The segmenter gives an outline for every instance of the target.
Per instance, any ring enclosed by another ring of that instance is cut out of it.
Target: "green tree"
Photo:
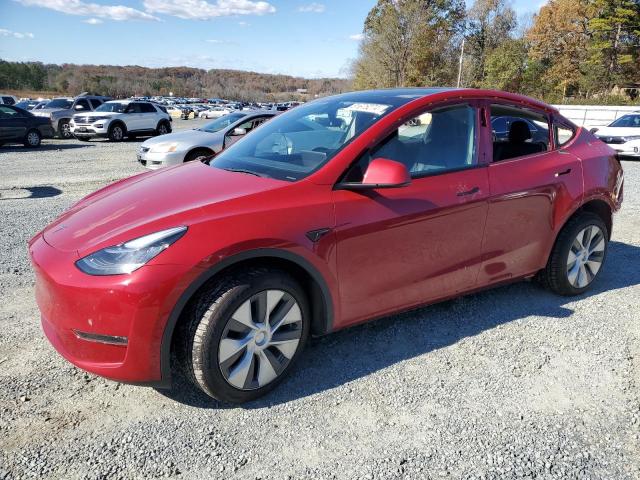
[[[589,64],[597,73],[599,82],[593,82],[602,89],[610,90],[614,85],[628,83],[633,80],[640,81],[637,75],[640,74],[640,2],[632,0],[591,0],[589,28],[592,36],[589,48]]]
[[[358,58],[354,65],[354,88],[393,87],[397,86],[426,85],[450,82],[454,68],[448,57],[454,37],[460,29],[464,13],[463,0],[379,0],[367,16],[364,26],[364,38],[361,44]]]
[[[465,77],[472,86],[479,86],[485,84],[487,74],[486,67],[487,59],[491,56],[493,51],[507,44],[513,47],[509,42],[511,36],[517,25],[516,12],[503,0],[476,0],[468,12],[467,22],[468,26],[466,35],[467,53],[465,61],[467,67]]]

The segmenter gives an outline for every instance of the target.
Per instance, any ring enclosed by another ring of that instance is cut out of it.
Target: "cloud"
[[[18,39],[26,39],[24,38],[32,39],[34,38],[34,34],[29,32],[16,32],[6,29],[0,28],[0,36],[5,37],[12,37]]]
[[[325,10],[325,6],[326,5],[314,2],[313,3],[306,5],[300,6],[298,9],[299,12],[312,13],[323,13]]]
[[[83,22],[91,25],[95,25],[102,24],[103,22],[102,20],[95,18],[90,18],[88,19],[83,21]]]
[[[207,43],[219,45],[238,45],[236,44],[238,43],[227,40],[213,39],[209,39],[205,40]]]
[[[203,0],[144,0],[143,3],[147,12],[157,14],[164,14],[186,19],[206,20],[218,17],[237,15],[263,15],[275,13],[276,8],[266,1],[242,0],[216,0],[215,2]]]
[[[349,36],[349,38],[350,40],[359,41],[363,40],[365,36],[363,33],[358,33],[360,34],[354,34]]]
[[[117,21],[136,20],[160,20],[150,14],[130,7],[119,5],[105,5],[94,3],[87,3],[80,0],[14,0],[26,6],[34,6],[46,8],[59,12],[71,15],[88,16],[101,18],[105,18]]]

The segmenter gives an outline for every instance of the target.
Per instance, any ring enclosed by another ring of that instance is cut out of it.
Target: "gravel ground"
[[[557,297],[527,281],[389,318],[312,341],[298,369],[277,391],[260,401],[231,409],[179,388],[169,393],[107,381],[76,369],[56,354],[41,333],[26,249],[27,240],[75,200],[109,182],[143,170],[133,161],[139,141],[118,143],[49,140],[38,150],[9,147],[0,148],[0,214],[2,221],[0,245],[0,479],[45,478],[73,479],[150,478],[154,477],[248,479],[328,478],[343,479],[445,478],[640,479],[640,247],[640,162],[626,162],[626,202],[618,215],[607,264],[595,288],[587,295],[571,299]],[[177,128],[193,127],[198,121],[177,121]]]

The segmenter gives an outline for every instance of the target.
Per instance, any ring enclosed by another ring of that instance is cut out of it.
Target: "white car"
[[[621,117],[616,120],[606,127],[594,129],[591,131],[601,140],[617,151],[621,156],[640,157],[640,112],[636,112]]]
[[[150,102],[125,100],[105,102],[94,111],[80,114],[75,114],[70,123],[71,133],[79,140],[87,141],[94,137],[106,137],[113,141],[120,141],[127,137],[164,135],[171,132],[171,116],[160,107]]]
[[[219,118],[228,114],[231,110],[221,107],[214,107],[214,108],[200,112],[199,117],[201,118],[212,119]]]

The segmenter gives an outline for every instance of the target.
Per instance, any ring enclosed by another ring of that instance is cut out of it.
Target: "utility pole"
[[[464,53],[465,41],[465,37],[463,37],[459,62],[459,68],[457,84],[457,88],[461,88],[462,75],[463,63]]]

